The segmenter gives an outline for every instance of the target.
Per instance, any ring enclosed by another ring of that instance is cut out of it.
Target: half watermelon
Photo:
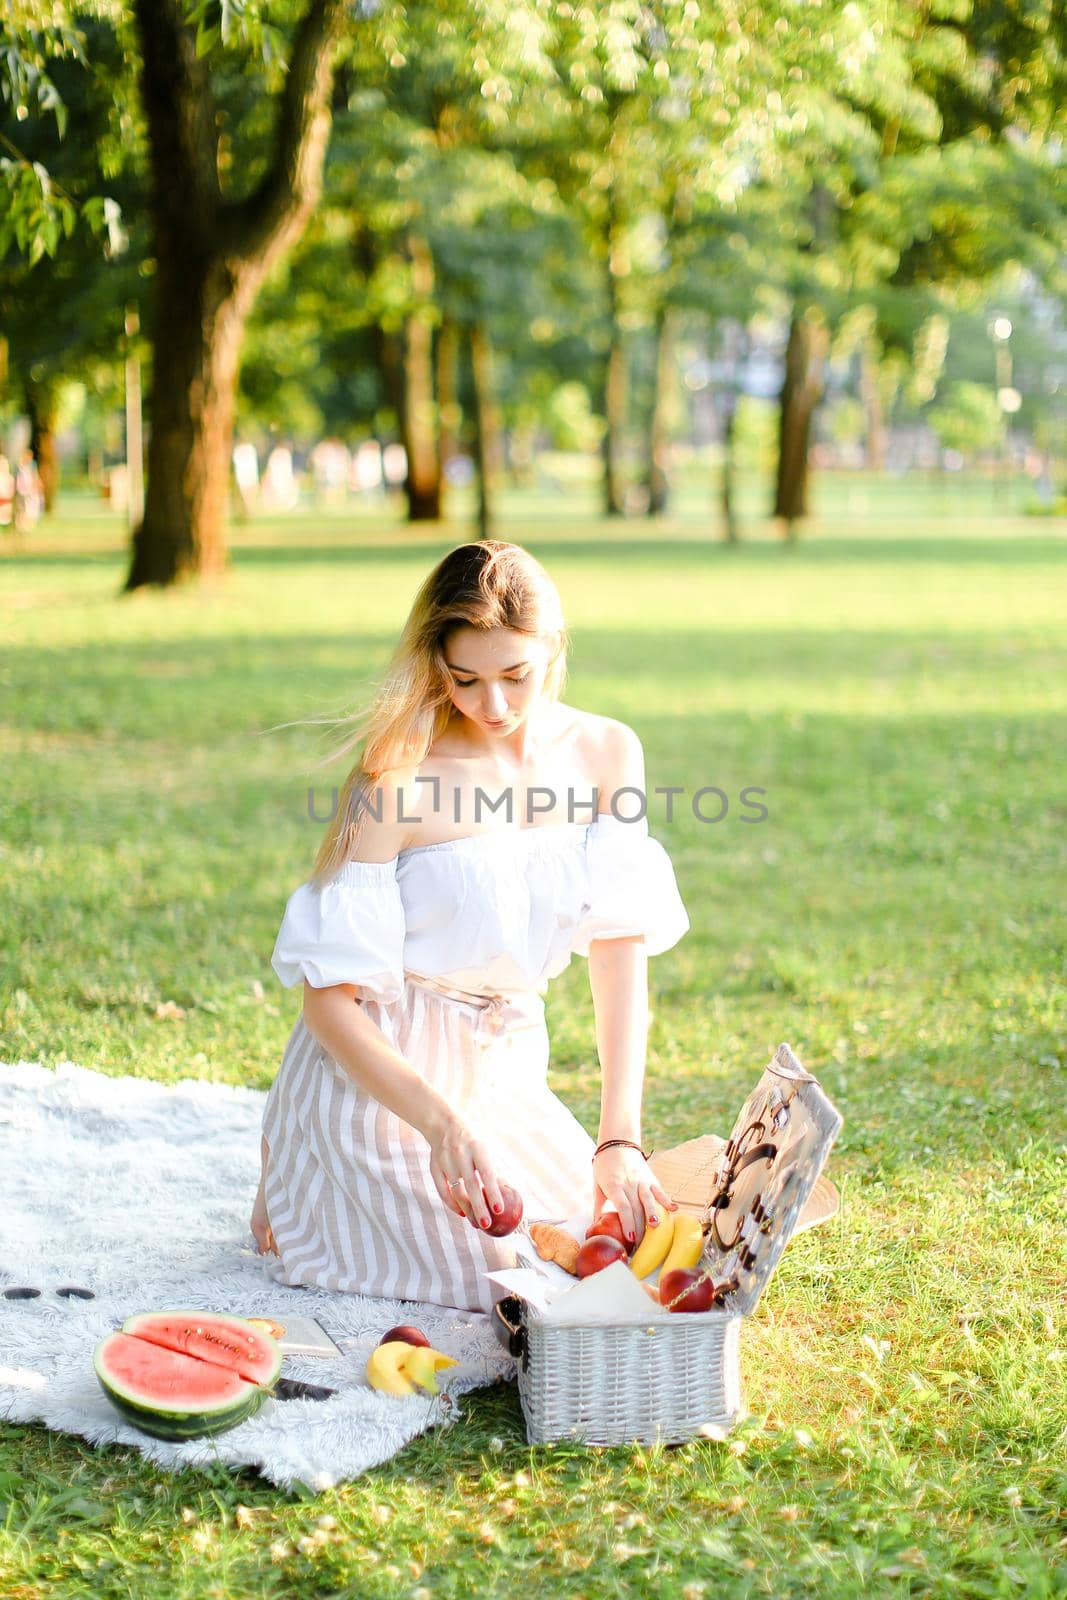
[[[122,1415],[145,1433],[174,1441],[227,1431],[254,1414],[275,1385],[281,1370],[282,1352],[275,1339],[241,1318],[198,1311],[168,1311],[137,1314],[99,1344],[94,1355],[95,1371],[105,1393]]]
[[[281,1371],[282,1351],[274,1338],[242,1318],[199,1311],[161,1311],[137,1314],[123,1323],[123,1333],[170,1350],[230,1368],[248,1381],[272,1388]]]

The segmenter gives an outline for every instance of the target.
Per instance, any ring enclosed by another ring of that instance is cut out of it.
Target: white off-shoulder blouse
[[[569,1217],[591,1200],[593,1139],[548,1084],[550,1048],[543,995],[549,981],[597,939],[642,935],[650,955],[670,949],[690,927],[668,855],[642,822],[624,823],[609,814],[588,823],[501,830],[408,849],[386,864],[351,862],[321,891],[303,883],[289,898],[271,962],[283,984],[352,985],[367,1016],[415,1071],[489,1140],[498,1177],[519,1190],[528,1219]],[[265,1259],[266,1275],[281,1283],[489,1311],[498,1293],[487,1274],[517,1264],[514,1244],[473,1227],[444,1204],[432,1178],[428,1140],[366,1091],[321,1045],[300,1013],[264,1109],[265,1201],[277,1251]]]
[[[641,935],[650,956],[675,946],[690,926],[668,853],[648,831],[647,819],[624,821],[607,812],[592,822],[496,830],[408,849],[384,864],[349,861],[334,880],[319,890],[305,882],[289,897],[272,956],[272,968],[287,988],[305,978],[315,988],[344,983],[356,986],[362,995],[388,1004],[401,998],[407,971],[424,974],[472,994],[496,994],[543,989],[576,955],[588,956],[592,940]]]

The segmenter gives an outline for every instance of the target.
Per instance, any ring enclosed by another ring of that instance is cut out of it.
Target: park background
[[[307,875],[320,831],[307,812],[345,773],[320,761],[332,718],[367,698],[423,576],[449,547],[485,530],[533,549],[560,587],[573,640],[568,699],[637,728],[654,784],[766,789],[766,823],[649,814],[675,865],[693,931],[652,967],[645,1138],[659,1146],[728,1124],[777,1042],[788,1039],[846,1116],[830,1169],[843,1194],[842,1219],[791,1244],[741,1354],[749,1418],[729,1441],[666,1451],[526,1447],[514,1388],[471,1395],[462,1427],[425,1437],[350,1487],[289,1499],[247,1474],[166,1475],[130,1453],[23,1427],[0,1426],[0,1574],[10,1595],[492,1595],[524,1582],[569,1595],[1054,1595],[1064,1593],[1062,1108],[1065,657],[1062,16],[1042,3],[509,6],[187,3],[11,4],[0,95],[0,425],[11,464],[30,451],[46,504],[0,526],[3,969],[0,1058],[269,1086],[295,1011],[268,965],[285,895]],[[599,1096],[588,982],[578,961],[552,987],[553,1087],[592,1130]],[[254,448],[256,478],[234,471],[234,445]]]

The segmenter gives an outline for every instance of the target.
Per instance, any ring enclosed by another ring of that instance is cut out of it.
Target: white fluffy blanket
[[[214,1462],[256,1467],[278,1485],[327,1489],[391,1457],[417,1434],[457,1419],[459,1393],[515,1376],[515,1363],[500,1346],[485,1313],[276,1285],[266,1277],[247,1225],[258,1178],[262,1092],[191,1079],[169,1086],[130,1077],[113,1078],[65,1062],[56,1067],[0,1063],[0,1417],[80,1435],[97,1445],[128,1444],[171,1471]],[[256,1416],[227,1433],[174,1445],[148,1437],[123,1421],[104,1395],[93,1372],[93,1351],[98,1341],[136,1311],[167,1308],[200,1308],[249,1316],[298,1314],[319,1319],[344,1353],[344,1360],[287,1356],[284,1374],[337,1389],[329,1400],[267,1401]],[[413,1322],[461,1365],[441,1375],[442,1395],[397,1397],[375,1391],[364,1380],[365,1361],[382,1333],[395,1324]],[[94,1300],[64,1299],[54,1291],[70,1283],[95,1291]],[[22,1285],[43,1291],[35,1300],[8,1300],[2,1290]]]

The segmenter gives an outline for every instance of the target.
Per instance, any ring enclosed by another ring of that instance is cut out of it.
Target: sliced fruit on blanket
[[[435,1372],[459,1365],[456,1360],[432,1348],[413,1347],[403,1366],[406,1376],[413,1382],[432,1394],[440,1393],[435,1376]]]
[[[396,1340],[378,1344],[367,1362],[366,1375],[371,1386],[381,1391],[398,1395],[414,1394],[416,1384],[434,1394],[439,1393],[435,1372],[458,1364],[454,1359],[428,1346],[415,1346],[404,1341]]]
[[[403,1340],[392,1340],[378,1345],[372,1353],[367,1363],[366,1374],[368,1381],[372,1387],[381,1391],[398,1395],[414,1394],[414,1386],[403,1371],[403,1365],[409,1353],[416,1347]]]
[[[270,1387],[280,1374],[284,1354],[275,1339],[265,1330],[240,1317],[194,1310],[149,1311],[130,1317],[123,1325],[123,1333],[155,1345],[230,1369],[248,1381]]]
[[[104,1392],[122,1415],[146,1433],[171,1441],[220,1433],[236,1426],[256,1412],[269,1391],[260,1384],[246,1380],[231,1368],[167,1348],[121,1331],[105,1337],[94,1353],[94,1368]]]

